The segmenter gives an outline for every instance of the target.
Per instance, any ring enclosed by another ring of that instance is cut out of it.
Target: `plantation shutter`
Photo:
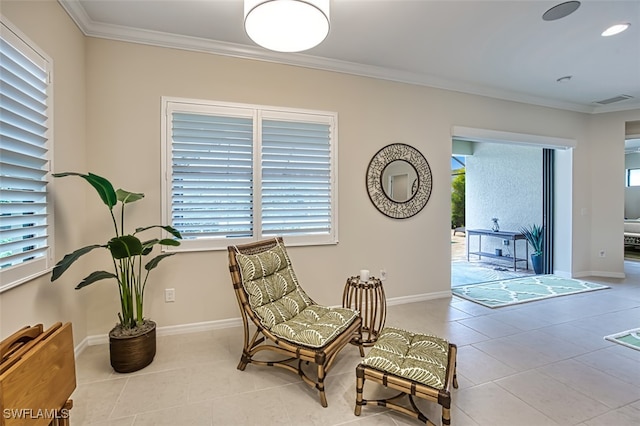
[[[330,234],[332,230],[332,170],[331,123],[302,121],[262,119],[261,125],[262,151],[261,157],[262,177],[261,205],[262,209],[262,236],[313,234]],[[303,115],[300,120],[310,120]]]
[[[8,288],[46,270],[50,262],[49,244],[51,239],[48,218],[47,176],[49,171],[48,146],[48,89],[49,83],[48,62],[23,41],[3,23],[0,41],[0,263],[2,282],[0,290]]]
[[[183,112],[172,112],[172,196],[171,213],[173,226],[179,230],[185,239],[253,236],[253,117]]]

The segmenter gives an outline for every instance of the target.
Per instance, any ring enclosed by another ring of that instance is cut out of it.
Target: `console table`
[[[503,231],[496,231],[484,229],[466,229],[467,241],[466,240],[467,257],[467,261],[469,261],[470,255],[477,255],[479,259],[485,257],[504,260],[510,260],[513,264],[513,270],[516,271],[518,262],[525,262],[525,269],[528,269],[528,243],[523,234],[519,232]],[[498,238],[502,240],[506,240],[513,241],[513,257],[500,255],[493,253],[482,251],[482,237],[489,237]],[[517,258],[517,240],[524,240],[525,244],[525,258]],[[470,248],[471,236],[477,236],[478,242],[477,251],[471,251]]]

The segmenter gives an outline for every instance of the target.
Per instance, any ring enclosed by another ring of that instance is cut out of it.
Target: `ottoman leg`
[[[364,382],[364,370],[361,364],[356,367],[356,402],[354,414],[360,417],[362,405],[364,405],[362,396],[363,392]]]
[[[442,425],[450,425],[451,423],[451,421],[450,408],[447,408],[443,407],[442,410]]]

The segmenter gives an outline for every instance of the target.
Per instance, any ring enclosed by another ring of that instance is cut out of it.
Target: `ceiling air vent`
[[[621,101],[626,100],[633,98],[633,96],[627,95],[619,95],[614,97],[598,101],[593,102],[601,105],[606,105]]]

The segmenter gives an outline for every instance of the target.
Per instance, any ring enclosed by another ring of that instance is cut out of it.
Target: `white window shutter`
[[[172,225],[180,231],[184,239],[229,237],[230,236],[251,236],[253,232],[253,211],[252,204],[253,124],[251,118],[191,113],[174,112],[172,116]]]
[[[332,226],[332,176],[331,129],[330,124],[288,120],[261,120],[262,148],[262,233],[264,237],[293,235],[330,234]]]
[[[167,249],[173,251],[193,251],[223,249],[232,244],[240,244],[276,236],[285,236],[289,245],[335,244],[337,240],[337,186],[336,177],[337,117],[336,113],[176,98],[163,98],[162,135],[164,143],[162,155],[166,173],[163,183],[164,218],[182,233],[183,241],[180,247]]]
[[[48,136],[48,102],[49,78],[47,61],[37,53],[3,23],[0,41],[0,256],[0,271],[3,275],[0,290],[10,288],[50,268],[50,243],[52,238],[48,205],[47,179],[49,171]]]

